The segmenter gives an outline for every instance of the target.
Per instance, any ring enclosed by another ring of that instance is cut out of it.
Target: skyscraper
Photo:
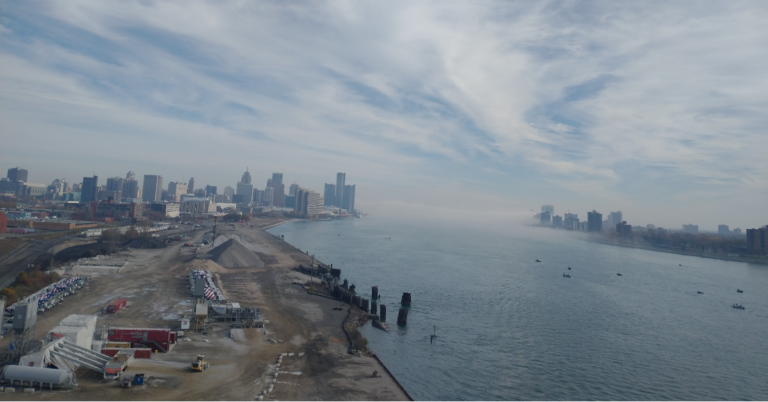
[[[602,215],[594,210],[592,212],[588,212],[587,231],[592,232],[600,232],[602,229]]]
[[[11,181],[23,182],[27,182],[28,178],[28,170],[17,167],[8,169],[7,178]]]
[[[194,194],[194,190],[195,180],[193,177],[191,177],[188,184],[187,193],[190,194]]]
[[[334,205],[338,207],[342,207],[343,196],[345,181],[345,173],[338,172],[337,175],[336,192]]]
[[[552,205],[542,205],[541,210],[542,213],[547,212],[549,213],[550,217],[553,216],[554,216],[554,206]]]
[[[252,178],[247,168],[241,179],[240,183],[248,184],[252,184]]]
[[[126,175],[126,179],[129,180],[136,180],[135,177],[135,173],[133,171],[129,171]]]
[[[285,206],[285,193],[283,181],[283,173],[273,173],[272,177],[273,199],[273,206],[280,208]]]
[[[143,191],[142,199],[146,202],[150,202],[159,201],[161,197],[163,188],[162,183],[162,175],[144,175],[143,187]]]
[[[301,216],[309,218],[319,215],[323,212],[323,198],[319,193],[309,190],[301,188],[298,188],[296,193],[294,211],[298,213]]]
[[[289,188],[289,196],[295,196],[296,192],[296,191],[299,187],[299,185],[295,183],[293,183]]]
[[[84,177],[81,190],[81,202],[92,202],[97,200],[97,188],[98,176],[91,177]]]
[[[125,179],[122,190],[122,197],[126,199],[132,199],[139,198],[139,194],[140,190],[137,180],[133,179]],[[134,177],[136,176],[131,176]]]
[[[347,210],[350,213],[354,213],[355,209],[355,185],[345,185],[343,193],[342,208]]]
[[[336,186],[333,184],[325,183],[324,188],[324,206],[335,206],[336,204],[335,200],[336,194]]]

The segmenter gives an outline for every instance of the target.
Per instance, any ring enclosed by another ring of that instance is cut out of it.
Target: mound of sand
[[[226,268],[262,267],[265,264],[259,259],[257,255],[235,239],[230,239],[208,252],[208,257],[213,261]]]

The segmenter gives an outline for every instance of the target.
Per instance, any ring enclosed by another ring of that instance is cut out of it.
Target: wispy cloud
[[[533,205],[545,201],[578,207],[622,208],[597,202],[603,200],[645,199],[645,193],[691,194],[725,192],[745,198],[768,196],[765,159],[768,97],[765,4],[758,2],[652,2],[632,3],[564,2],[403,2],[399,3],[167,2],[50,2],[5,4],[0,20],[3,37],[0,88],[3,163],[40,170],[40,182],[62,174],[77,177],[98,170],[103,175],[121,174],[128,169],[190,177],[221,185],[234,184],[246,164],[264,176],[279,169],[306,185],[318,188],[340,170],[367,186],[369,199],[396,199],[394,187],[426,195],[462,187]],[[729,214],[727,218],[746,226],[753,218],[768,219],[764,208]],[[675,223],[683,205],[646,205]],[[703,198],[695,201],[714,213],[725,206]],[[445,207],[463,205],[448,197]],[[489,183],[487,171],[502,182]]]

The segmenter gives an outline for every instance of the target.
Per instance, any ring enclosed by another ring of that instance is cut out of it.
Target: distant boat
[[[540,260],[536,259],[535,261],[538,262],[542,262]]]
[[[703,292],[699,291],[697,291],[697,294],[703,294]]]
[[[571,278],[572,277],[568,274],[563,274],[563,277],[567,278]]]
[[[745,307],[743,305],[735,304],[735,302],[732,306],[732,308],[743,310],[745,310]]]
[[[622,276],[622,274],[621,273],[617,273],[617,276]]]
[[[737,293],[742,293],[744,292],[740,289],[737,289]]]
[[[571,270],[571,267],[568,267],[568,270]]]

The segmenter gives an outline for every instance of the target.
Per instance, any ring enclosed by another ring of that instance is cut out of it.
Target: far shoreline
[[[768,261],[752,260],[748,260],[747,257],[730,257],[726,255],[710,255],[689,253],[672,249],[663,249],[635,244],[626,244],[600,241],[593,238],[587,238],[582,240],[584,240],[591,243],[628,248],[645,250],[650,251],[668,253],[686,256],[705,258],[726,261],[762,265],[768,265]]]

